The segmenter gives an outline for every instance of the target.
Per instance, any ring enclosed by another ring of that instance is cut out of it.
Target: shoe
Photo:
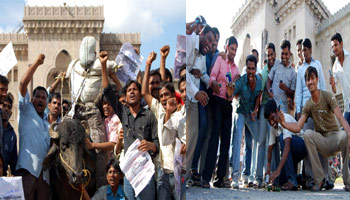
[[[210,185],[208,181],[202,180],[201,183],[202,188],[208,188],[209,190],[210,186]]]
[[[325,184],[325,180],[323,180],[320,185],[318,185],[314,184],[310,189],[310,191],[315,192],[320,191],[324,188]]]
[[[233,181],[232,186],[233,189],[239,189],[239,185],[238,181]]]
[[[213,186],[219,188],[223,188],[224,182],[222,179],[217,179],[213,184]]]
[[[349,192],[350,190],[350,185],[345,185],[343,189],[344,189],[344,190]]]
[[[331,181],[326,181],[324,187],[326,190],[330,190],[334,188],[334,183],[330,182]]]
[[[262,181],[255,180],[253,183],[254,190],[255,189],[261,189],[262,187],[262,182],[261,184]]]
[[[287,191],[287,190],[296,191],[298,190],[298,187],[293,184],[293,183],[289,181],[285,183],[281,188],[282,190]]]

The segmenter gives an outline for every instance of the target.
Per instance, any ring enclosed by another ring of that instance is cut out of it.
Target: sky
[[[172,68],[174,64],[177,34],[185,35],[185,23],[186,7],[185,0],[102,0],[0,0],[0,33],[14,33],[20,26],[22,21],[24,10],[24,5],[36,6],[63,6],[63,2],[70,6],[91,6],[104,5],[104,10],[105,20],[103,32],[108,33],[128,33],[141,32],[141,55],[144,57],[142,69],[144,69],[144,64],[150,52],[154,50],[157,54],[157,58],[152,65],[152,69],[159,68],[160,56],[159,50],[163,45],[170,44],[170,52],[167,59],[167,68]]]
[[[239,9],[246,0],[218,0],[214,1],[210,0],[186,0],[186,22],[194,21],[195,18],[199,15],[204,16],[208,24],[219,29],[220,33],[220,40],[217,48],[221,51],[223,50],[225,40],[232,35],[230,28],[234,16],[238,11]],[[329,11],[333,14],[340,9],[350,2],[350,0],[322,0],[327,7]]]

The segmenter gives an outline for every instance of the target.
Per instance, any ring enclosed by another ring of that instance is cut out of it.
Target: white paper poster
[[[138,150],[138,146],[140,145],[140,140],[136,139],[129,147],[123,159],[120,164],[120,167],[122,171],[132,186],[135,192],[136,197],[138,196],[140,192],[144,189],[149,182],[153,176],[155,172],[155,167],[152,161],[151,157],[148,152],[142,152]]]
[[[7,199],[20,200],[24,200],[24,194],[22,182],[22,177],[0,177],[0,199]]]
[[[175,58],[174,71],[174,78],[180,78],[179,76],[179,72],[182,65],[186,63],[186,36],[182,35],[177,35],[176,50]]]
[[[17,64],[17,60],[15,55],[13,47],[12,42],[9,42],[6,46],[0,53],[0,74],[4,76],[6,76],[11,69]]]

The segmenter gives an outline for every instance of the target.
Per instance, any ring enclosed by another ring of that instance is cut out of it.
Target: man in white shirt
[[[279,124],[281,120],[278,114],[279,110],[274,100],[269,100],[265,107],[264,116],[268,121],[271,127],[270,132],[268,154],[268,161],[266,173],[270,175],[270,182],[278,185],[282,185],[282,190],[298,190],[295,170],[298,166],[298,164],[307,154],[307,152],[304,141],[297,133],[297,135],[286,129],[285,129]],[[279,141],[281,149],[282,156],[280,161],[276,169],[271,173],[270,169],[272,157],[272,150],[275,144],[276,144],[276,140]],[[287,123],[288,122],[296,123],[296,120],[290,115],[286,113],[283,113],[284,119]],[[279,180],[275,179],[279,176]]]
[[[193,35],[186,35],[186,65],[187,63],[186,72],[186,90],[187,88],[186,97],[186,113],[187,115],[186,124],[191,124],[191,128],[186,129],[187,136],[186,140],[187,142],[186,161],[185,161],[187,177],[185,178],[190,179],[189,171],[192,161],[197,141],[198,135],[198,102],[205,106],[208,101],[208,94],[204,91],[199,91],[200,80],[201,80],[208,85],[209,81],[209,77],[206,72],[205,59],[205,55],[211,52],[215,38],[214,33],[210,26],[206,25],[202,30],[199,35],[191,34]]]
[[[336,33],[332,36],[331,40],[332,48],[333,52],[336,57],[332,70],[333,72],[331,76],[330,77],[330,85],[332,86],[332,90],[335,95],[339,86],[342,93],[344,102],[344,117],[350,125],[350,78],[349,80],[350,74],[350,53],[346,51],[343,47],[342,37],[340,33]]]

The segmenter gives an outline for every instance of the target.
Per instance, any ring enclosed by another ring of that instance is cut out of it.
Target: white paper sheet
[[[135,193],[136,198],[143,189],[144,189],[151,179],[153,175],[155,172],[155,167],[152,161],[151,157],[148,152],[143,152],[139,151],[137,147],[140,145],[140,140],[136,139],[129,147],[123,159],[120,164],[120,167],[122,171],[132,186],[135,192]]]
[[[6,76],[11,69],[17,64],[17,61],[13,47],[12,42],[9,42],[5,47],[0,53],[0,74],[4,76]]]
[[[20,200],[24,200],[24,194],[22,182],[22,177],[0,177],[0,199],[7,199]]]

